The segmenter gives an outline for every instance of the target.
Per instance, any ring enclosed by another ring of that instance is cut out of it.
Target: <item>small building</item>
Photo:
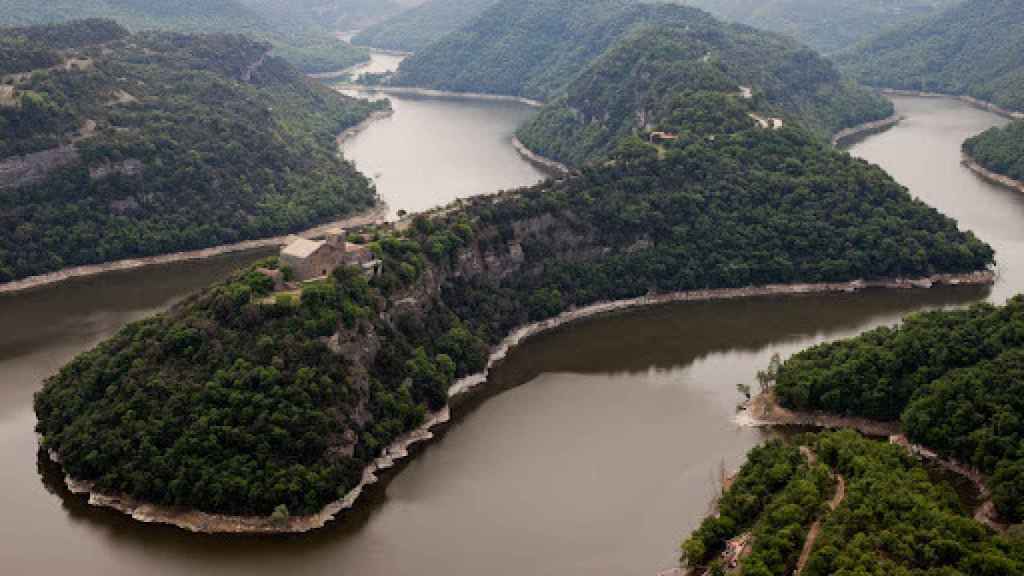
[[[379,274],[381,264],[367,246],[348,243],[344,231],[338,230],[329,233],[325,240],[315,241],[302,238],[293,238],[280,252],[280,266],[289,268],[293,273],[295,280],[304,281],[327,276],[336,268],[343,265],[359,267],[368,276]]]
[[[650,143],[655,144],[674,141],[678,139],[678,135],[673,133],[660,131],[650,132],[649,139]]]

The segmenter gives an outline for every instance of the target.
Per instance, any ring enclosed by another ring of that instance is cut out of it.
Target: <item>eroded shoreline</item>
[[[270,534],[302,533],[323,527],[343,511],[353,507],[365,489],[378,481],[377,472],[391,468],[400,460],[407,457],[412,446],[433,439],[435,428],[450,421],[451,416],[450,405],[429,415],[422,425],[393,442],[364,470],[361,482],[342,498],[329,504],[316,514],[289,518],[286,523],[276,523],[263,516],[235,516],[205,513],[192,510],[153,505],[120,495],[103,494],[93,491],[94,485],[65,476],[65,483],[74,494],[87,494],[91,505],[117,510],[141,522],[166,524],[197,533]],[[504,359],[512,349],[532,337],[580,320],[615,312],[664,304],[775,296],[788,296],[829,293],[850,293],[873,288],[898,289],[926,289],[935,286],[972,286],[993,284],[996,272],[986,270],[964,274],[941,274],[925,278],[823,283],[781,284],[755,287],[697,290],[644,296],[632,299],[602,302],[565,312],[553,318],[523,326],[513,331],[493,348],[486,368],[482,372],[462,378],[449,389],[450,400],[466,393],[485,383],[492,368]],[[50,454],[51,459],[59,463],[58,455]]]
[[[967,152],[962,152],[962,164],[966,166],[984,179],[995,184],[1024,193],[1024,182],[1015,179],[1010,177],[990,170],[982,165]]]
[[[354,83],[339,83],[334,86],[340,89],[347,89],[378,93],[443,98],[508,102],[514,102],[537,108],[543,107],[544,103],[540,101],[516,96],[500,95],[484,93],[446,91],[422,88],[394,86],[373,86]]]
[[[880,92],[886,95],[919,97],[924,98],[946,98],[955,99],[976,107],[996,114],[1008,118],[1018,120],[1024,119],[1024,112],[1013,111],[1001,107],[993,103],[970,96],[932,92],[919,91],[885,88],[881,88]]]
[[[526,160],[543,168],[563,175],[570,173],[569,167],[559,162],[541,155],[531,150],[522,143],[518,137],[513,137],[512,144],[516,151]]]
[[[833,135],[831,142],[834,147],[840,146],[852,138],[885,130],[896,125],[906,118],[901,115],[895,114],[887,118],[844,129]]]

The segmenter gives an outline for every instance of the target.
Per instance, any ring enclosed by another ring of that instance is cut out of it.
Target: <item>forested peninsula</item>
[[[366,243],[383,263],[381,274],[370,277],[344,266],[326,277],[280,293],[265,273],[249,269],[192,297],[165,314],[127,326],[118,335],[70,363],[38,392],[35,405],[42,448],[59,460],[70,477],[87,482],[94,492],[180,509],[250,518],[252,531],[308,530],[303,518],[344,497],[361,482],[363,471],[388,445],[446,407],[449,388],[457,378],[482,371],[491,349],[517,327],[596,303],[678,292],[697,298],[731,294],[785,293],[787,284],[804,283],[790,291],[855,290],[873,280],[931,277],[936,282],[989,282],[993,250],[909,194],[880,169],[829,148],[800,128],[786,126],[774,131],[752,127],[670,148],[660,155],[634,154],[627,148],[607,162],[534,187],[474,198],[414,219],[409,227],[364,229],[350,239]],[[767,285],[780,287],[771,291],[747,288]],[[263,268],[281,266],[272,259]]]
[[[110,20],[89,20],[62,24],[2,30],[0,69],[0,276],[2,282],[81,265],[195,249],[296,231],[365,210],[377,202],[372,184],[337,154],[336,136],[387,104],[352,100],[311,81],[281,59],[270,55],[269,44],[231,35],[183,35],[153,32],[131,34]]]
[[[354,47],[336,38],[336,29],[324,22],[326,3],[351,4],[370,0],[325,0],[313,6],[306,0],[0,0],[0,26],[26,26],[61,23],[82,19],[101,18],[114,20],[134,32],[156,30],[184,33],[229,33],[240,34],[272,44],[275,55],[283,57],[305,73],[319,73],[339,70],[369,59],[365,49]],[[386,8],[387,0],[372,0],[380,11]]]
[[[893,29],[849,51],[836,56],[837,61],[843,69],[865,84],[885,88],[973,97],[1012,111],[1024,111],[1024,13],[1018,0],[966,0],[934,16]]]
[[[967,161],[976,163],[989,172],[1009,179],[1015,182],[1003,182],[1024,192],[1024,121],[1018,120],[1006,126],[989,129],[983,133],[965,141],[963,148]]]

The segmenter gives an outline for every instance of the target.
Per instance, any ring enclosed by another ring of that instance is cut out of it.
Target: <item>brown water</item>
[[[390,117],[377,121],[342,145],[343,154],[354,162],[359,170],[373,179],[380,194],[394,215],[399,211],[418,212],[447,204],[455,199],[533,184],[543,179],[545,174],[518,154],[512,146],[515,130],[535,114],[537,110],[522,103],[388,94],[394,113]],[[403,57],[372,52],[367,71],[381,72],[396,69]],[[381,97],[372,93],[346,90],[346,94],[364,98]]]
[[[147,315],[218,276],[239,261],[227,259],[103,276],[42,291],[0,298],[0,492],[0,563],[5,573],[63,574],[426,575],[607,574],[649,576],[674,562],[678,540],[695,526],[705,512],[720,465],[733,468],[761,435],[732,424],[737,382],[748,382],[775,351],[785,355],[818,341],[851,335],[921,308],[957,305],[988,298],[998,301],[1024,287],[1024,196],[985,183],[957,164],[961,139],[1003,121],[951,100],[898,99],[897,105],[910,118],[903,125],[854,145],[853,153],[883,164],[920,197],[959,219],[998,248],[1002,275],[995,288],[938,289],[675,305],[590,320],[529,341],[498,368],[486,390],[458,402],[456,424],[383,485],[377,487],[355,512],[320,532],[294,538],[201,537],[165,527],[140,525],[116,513],[88,507],[82,498],[67,494],[52,466],[38,466],[30,398],[44,377],[127,321]]]

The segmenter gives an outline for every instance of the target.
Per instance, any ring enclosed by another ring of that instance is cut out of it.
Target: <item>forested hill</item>
[[[404,3],[397,0],[240,0],[238,1],[273,22],[280,22],[302,29],[318,29],[331,34],[341,31],[353,31],[386,19],[404,11]]]
[[[964,151],[984,167],[993,172],[1004,175],[1019,181],[1024,181],[1024,121],[1016,121],[1004,127],[990,129],[983,133],[967,140],[964,144]]]
[[[21,29],[0,29],[0,175],[0,282],[73,266],[199,248],[297,230],[372,206],[376,195],[368,181],[337,156],[335,136],[380,106],[346,98],[309,80],[282,60],[268,55],[270,45],[234,35],[189,36],[152,32],[131,35],[111,21],[93,20]]]
[[[236,33],[272,43],[276,52],[304,72],[311,73],[339,70],[364,60],[368,57],[365,50],[355,48],[335,38],[334,31],[310,24],[311,18],[301,19],[303,12],[296,10],[287,18],[275,17],[251,8],[237,0],[0,0],[0,26],[24,26],[90,18],[106,18],[114,20],[133,31],[160,30],[189,33]]]
[[[884,118],[893,114],[891,102],[841,77],[829,61],[789,39],[743,26],[724,24],[702,11],[671,6],[645,7],[653,24],[636,27],[567,86],[566,94],[547,105],[540,114],[519,130],[519,138],[532,151],[574,166],[606,157],[623,138],[637,135],[648,140],[652,133],[664,132],[686,139],[711,137],[745,127],[774,118],[803,126],[827,141],[837,130]]]
[[[934,17],[890,31],[837,58],[841,66],[863,82],[882,87],[973,96],[1012,110],[1024,110],[1024,10],[1019,0],[968,0]]]
[[[775,439],[751,450],[739,474],[716,502],[715,510],[682,545],[684,567],[694,574],[754,576],[787,576],[798,573],[804,576],[1024,576],[1024,539],[1018,530],[999,535],[971,517],[969,498],[959,496],[952,482],[912,457],[904,447],[860,436],[852,430],[817,434],[788,435],[784,440]],[[728,546],[743,541],[747,546]]]
[[[906,318],[900,326],[874,330],[856,338],[814,347],[798,354],[785,363],[779,375],[775,394],[784,405],[803,410],[814,409],[881,420],[901,419],[908,438],[993,476],[990,483],[996,508],[1005,520],[1016,523],[1024,521],[1024,332],[1024,297],[1018,296],[1001,308],[982,304],[967,310],[926,312]]]
[[[683,0],[683,3],[704,9],[724,19],[739,22],[792,37],[825,54],[838,52],[876,35],[881,31],[921,19],[958,3],[963,0]]]
[[[468,25],[406,59],[399,68],[394,81],[399,84],[456,91],[496,93],[546,100],[562,92],[574,78],[620,38],[651,15],[648,9],[630,0],[501,0]]]
[[[367,280],[355,269],[339,268],[328,278],[303,285],[300,295],[272,292],[271,280],[257,272],[244,272],[191,298],[167,314],[135,324],[77,359],[46,383],[35,404],[43,447],[58,454],[72,477],[96,481],[100,491],[127,493],[147,501],[236,514],[308,514],[346,493],[359,480],[362,467],[400,434],[421,424],[427,411],[445,405],[447,389],[457,376],[481,370],[489,350],[515,326],[556,315],[570,307],[661,292],[795,282],[917,276],[984,269],[992,260],[992,250],[936,211],[915,200],[880,169],[825,146],[794,127],[777,130],[748,129],[666,150],[662,158],[625,151],[612,162],[530,188],[470,199],[429,216],[419,216],[403,231],[369,230],[353,239],[366,242],[383,261],[383,274]]]
[[[421,50],[436,41],[468,24],[483,13],[487,9],[499,0],[429,0],[423,4],[367,28],[353,38],[354,44],[384,49],[413,52]]]

